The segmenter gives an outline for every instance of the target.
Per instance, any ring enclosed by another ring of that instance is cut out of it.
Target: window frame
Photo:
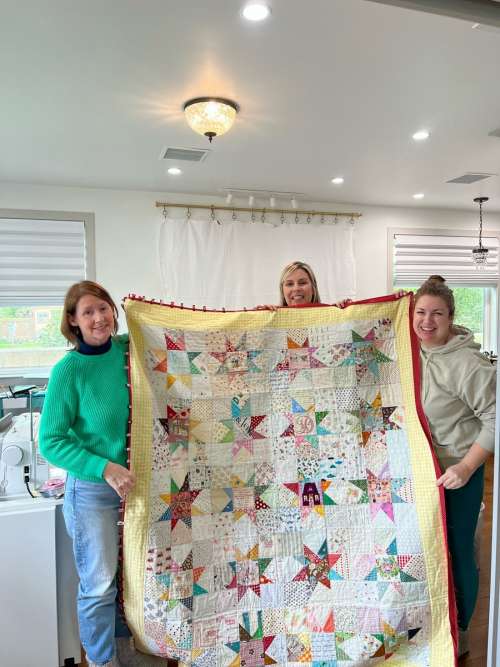
[[[394,239],[397,234],[409,234],[435,236],[453,236],[477,238],[478,230],[441,228],[420,228],[405,227],[401,228],[387,228],[387,248],[388,252],[387,271],[387,283],[388,293],[392,293],[394,289],[393,275],[394,271]],[[490,286],[482,286],[485,291],[485,304],[483,314],[483,349],[498,352],[497,343],[497,329],[499,322],[499,297],[500,277],[496,281],[492,280]],[[484,230],[483,237],[494,237],[498,239],[500,248],[500,232],[496,230]],[[478,287],[478,285],[469,284],[465,281],[452,286],[469,287]],[[500,265],[498,271],[500,276]]]
[[[85,279],[92,280],[96,279],[95,258],[95,215],[91,212],[83,212],[52,210],[12,209],[0,208],[0,218],[21,219],[44,221],[74,221],[83,223],[84,233]],[[34,384],[45,383],[50,368],[26,367],[17,369],[14,373],[8,373],[0,369],[0,380],[2,384],[14,384],[27,379]]]

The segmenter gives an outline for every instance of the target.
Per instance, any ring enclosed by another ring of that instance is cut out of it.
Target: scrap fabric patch
[[[134,299],[124,302],[131,336],[131,465],[138,477],[137,487],[126,503],[123,537],[123,591],[126,616],[140,650],[178,660],[180,665],[196,667],[258,667],[266,665],[325,667],[386,664],[445,667],[454,664],[448,581],[448,562],[443,531],[443,514],[431,450],[419,417],[414,347],[409,324],[410,297],[392,298],[340,308],[323,307],[223,313],[188,310]]]

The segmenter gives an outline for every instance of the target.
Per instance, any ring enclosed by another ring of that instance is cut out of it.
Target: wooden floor
[[[484,499],[485,505],[483,536],[481,547],[480,566],[480,583],[478,603],[470,627],[470,653],[465,656],[459,662],[460,667],[485,667],[487,663],[487,647],[489,600],[490,574],[491,548],[492,509],[493,493],[493,461],[491,458],[486,466]]]

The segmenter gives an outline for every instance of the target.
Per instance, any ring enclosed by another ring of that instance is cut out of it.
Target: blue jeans
[[[113,658],[115,651],[115,606],[117,590],[115,580],[118,561],[118,526],[120,497],[107,483],[98,483],[83,481],[68,475],[66,486],[63,510],[67,531],[73,541],[73,552],[79,579],[77,606],[81,642],[87,654],[89,660],[99,665],[104,664]]]

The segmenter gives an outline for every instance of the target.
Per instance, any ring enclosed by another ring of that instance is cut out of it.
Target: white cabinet
[[[0,501],[0,665],[7,667],[61,667],[66,664],[76,664],[80,662],[80,653],[75,604],[77,582],[69,538],[65,534],[60,501],[23,498]]]

